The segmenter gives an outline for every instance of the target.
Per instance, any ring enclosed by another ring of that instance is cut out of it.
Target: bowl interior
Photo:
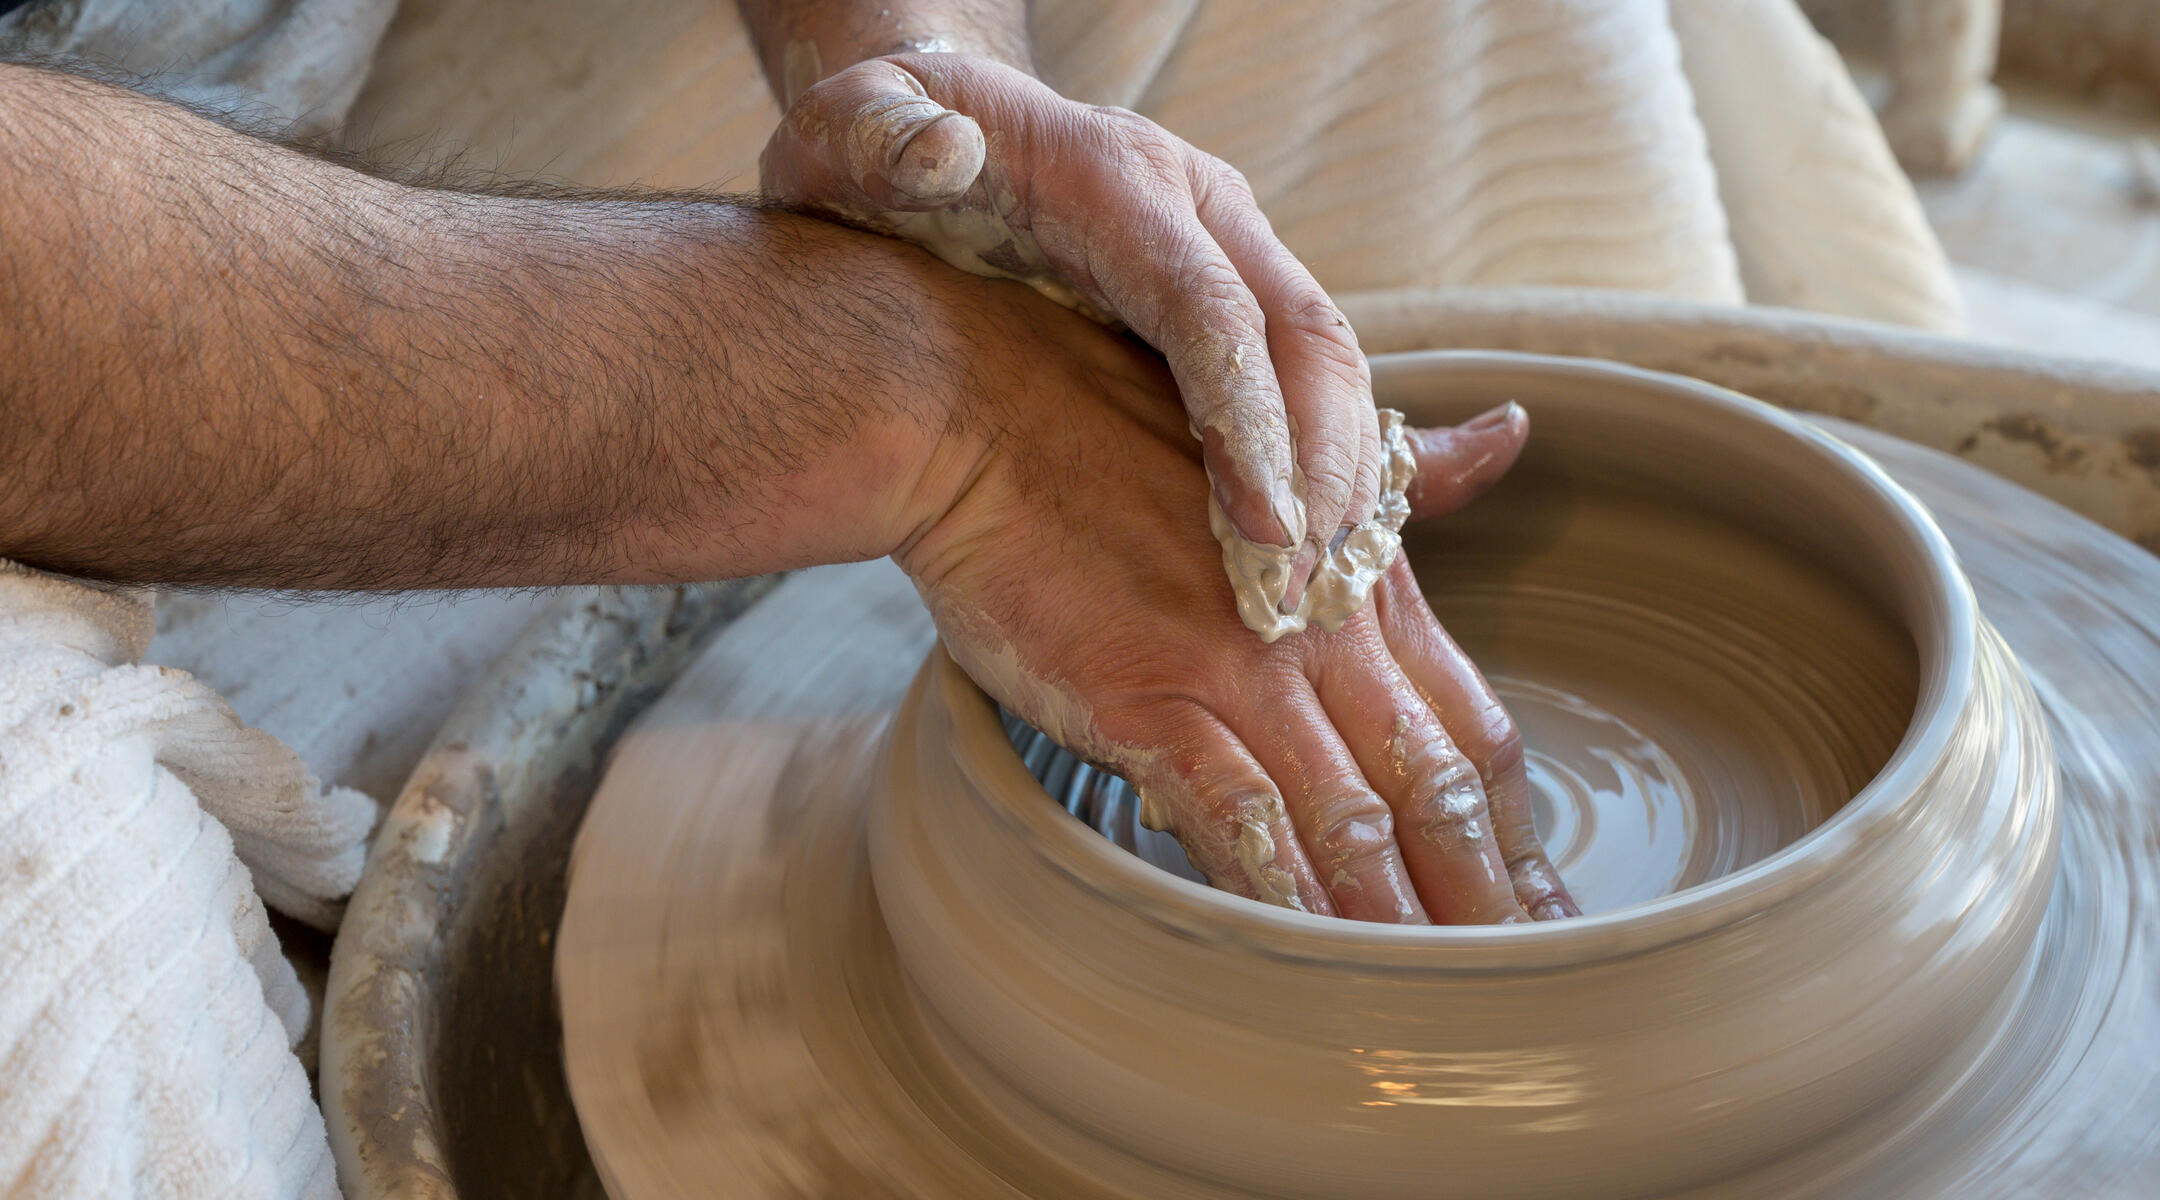
[[[1523,731],[1537,824],[1556,863],[1588,913],[1619,910],[1734,873],[1791,845],[1831,818],[1878,775],[1914,729],[1924,696],[1943,697],[1953,612],[1923,514],[1852,452],[1768,408],[1682,381],[1588,364],[1440,354],[1382,366],[1375,375],[1381,402],[1403,408],[1415,424],[1459,420],[1491,404],[1516,398],[1532,412],[1532,445],[1504,482],[1464,512],[1406,530],[1405,550],[1440,621],[1484,670]],[[1196,879],[1172,840],[1138,827],[1130,792],[1008,719],[1016,750],[1053,796],[1097,830],[1163,868]]]
[[[1522,730],[1536,820],[1552,857],[1587,912],[1611,911],[1707,882],[1764,859],[1822,824],[1875,776],[1900,742],[1913,714],[1919,673],[1914,641],[1894,618],[1829,564],[1723,513],[1629,486],[1619,475],[1577,477],[1564,453],[1534,454],[1472,512],[1419,529],[1405,550],[1436,613],[1488,677]]]

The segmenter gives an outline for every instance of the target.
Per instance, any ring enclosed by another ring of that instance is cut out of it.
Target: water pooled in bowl
[[[1597,912],[1652,898],[1685,886],[1704,829],[1696,811],[1700,800],[1683,767],[1645,733],[1585,697],[1529,680],[1499,677],[1490,682],[1528,737],[1525,756],[1535,820],[1548,854],[1583,903]],[[1593,858],[1593,844],[1604,850]]]

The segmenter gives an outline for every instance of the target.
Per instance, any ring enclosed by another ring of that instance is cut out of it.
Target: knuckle
[[[1356,340],[1340,310],[1320,285],[1309,277],[1287,286],[1282,306],[1285,317],[1298,327],[1324,334],[1329,341],[1337,342],[1353,350],[1357,347]]]
[[[1257,315],[1249,290],[1233,266],[1225,259],[1196,244],[1196,239],[1184,239],[1178,264],[1172,271],[1172,282],[1178,294],[1195,300],[1200,307],[1215,306],[1235,309],[1232,314],[1243,324],[1251,324]],[[1215,314],[1199,313],[1196,320],[1212,320]]]
[[[1269,829],[1280,823],[1285,815],[1281,798],[1271,789],[1257,789],[1249,787],[1211,788],[1203,786],[1199,790],[1198,816],[1211,827],[1230,832],[1234,837],[1238,830],[1254,827]]]
[[[1509,864],[1510,884],[1520,904],[1526,911],[1534,911],[1544,903],[1563,899],[1563,893],[1551,871],[1535,856],[1529,856]]]
[[[1114,150],[1130,156],[1157,174],[1182,176],[1183,143],[1151,120],[1127,109],[1099,105],[1090,111],[1096,125]]]
[[[1231,753],[1226,745],[1210,736],[1204,744],[1192,746],[1177,753],[1168,764],[1167,780],[1178,799],[1177,810],[1198,829],[1231,830],[1253,822],[1268,826],[1286,819],[1281,795],[1264,773],[1241,754]]]
[[[1429,750],[1421,762],[1413,762],[1414,777],[1419,781],[1415,797],[1422,803],[1433,803],[1462,792],[1475,793],[1475,799],[1482,801],[1481,781],[1472,765],[1451,747]]]
[[[1374,591],[1375,624],[1383,630],[1391,655],[1404,665],[1437,657],[1432,631],[1438,622],[1408,566],[1408,555],[1399,555]]]
[[[1407,765],[1411,776],[1409,801],[1414,815],[1415,834],[1427,841],[1450,849],[1480,844],[1486,839],[1485,798],[1480,777],[1469,762],[1449,746],[1443,751],[1436,748],[1412,757]]]
[[[1504,707],[1495,704],[1485,720],[1483,738],[1486,747],[1485,770],[1488,776],[1496,779],[1522,769],[1525,761],[1525,749],[1520,730]]]
[[[1260,369],[1266,349],[1264,318],[1256,300],[1234,268],[1218,255],[1196,248],[1178,254],[1157,279],[1166,343],[1162,349],[1171,354],[1173,364],[1199,381],[1213,381],[1226,398],[1266,396],[1269,408],[1280,408],[1280,392],[1274,387],[1236,387],[1237,379],[1272,385],[1272,377]]]
[[[1309,309],[1291,317],[1293,336],[1297,337],[1313,362],[1363,402],[1371,397],[1372,381],[1369,361],[1347,324],[1331,325],[1324,323],[1330,318],[1316,318]],[[1332,304],[1323,297],[1318,304],[1332,310]]]
[[[822,87],[828,91],[868,95],[887,92],[903,92],[919,97],[927,94],[920,80],[892,55],[854,63],[813,86],[812,91]]]
[[[1257,198],[1248,178],[1237,167],[1214,155],[1194,150],[1190,152],[1193,178],[1199,186],[1209,192],[1219,193],[1221,199],[1258,210]]]
[[[1382,854],[1394,843],[1394,815],[1379,796],[1368,789],[1357,788],[1324,794],[1314,800],[1310,816],[1315,847],[1326,858],[1337,861],[1358,861]]]
[[[1483,847],[1488,837],[1483,820],[1474,809],[1446,803],[1435,803],[1422,808],[1415,822],[1415,836],[1428,844],[1450,853]]]
[[[1339,664],[1349,664],[1353,670],[1371,671],[1371,664],[1392,657],[1393,653],[1385,633],[1375,615],[1362,609],[1338,630],[1335,661],[1329,664],[1329,669],[1340,669]]]
[[[1276,312],[1288,332],[1297,338],[1306,352],[1331,375],[1353,386],[1361,397],[1370,396],[1371,382],[1370,366],[1352,328],[1324,289],[1308,277],[1287,286]]]
[[[1320,436],[1302,439],[1298,448],[1299,462],[1306,478],[1309,506],[1324,504],[1329,506],[1342,505],[1348,517],[1347,507],[1355,487],[1359,469],[1359,458],[1354,440],[1347,443],[1338,438]]]
[[[1111,126],[1138,129],[1156,129],[1155,124],[1135,111],[1121,106],[1109,105],[1091,105],[1087,110]]]

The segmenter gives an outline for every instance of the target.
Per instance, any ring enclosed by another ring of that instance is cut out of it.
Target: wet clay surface
[[[2140,1197],[2160,1194],[2160,558],[2022,489],[1943,455],[1844,422],[1824,422],[1830,430],[1873,456],[1930,507],[1957,549],[1983,610],[1996,623],[2034,682],[2054,743],[2063,816],[2061,864],[2037,944],[2001,1032],[1963,1080],[1926,1080],[1915,1095],[1846,1136],[1762,1179],[1763,1191],[1809,1180],[1821,1195],[1864,1194],[1873,1178],[1895,1195]],[[1898,1155],[1933,1140],[1933,1162],[1896,1164]],[[1923,1100],[1932,1086],[1949,1090],[1947,1099]]]
[[[572,1090],[593,1153],[614,1195],[1116,1197],[1148,1194],[1046,1165],[1035,1147],[970,1144],[968,1115],[995,1103],[948,1053],[900,971],[869,880],[865,822],[885,747],[877,710],[900,692],[927,637],[903,580],[864,568],[824,605],[770,605],[732,650],[724,642],[624,745],[581,836],[557,962]],[[1782,1159],[1688,1193],[1701,1196],[2151,1196],[2160,1179],[2160,767],[2160,562],[2095,526],[1955,460],[1840,426],[1936,510],[1984,607],[2031,675],[2055,745],[2062,807],[2061,866],[2036,945],[1973,1046],[1887,1103]],[[1608,647],[1585,666],[1566,627],[1522,635],[1496,610],[1481,618],[1478,594],[1497,575],[1466,566],[1431,586],[1449,624],[1492,662],[1536,747],[1574,730],[1603,744],[1601,755],[1544,750],[1536,768],[1563,865],[1599,908],[1738,862],[1821,816],[1823,788],[1881,753],[1880,724],[1909,703],[1910,669],[1869,637],[1812,646],[1826,692],[1796,691],[1783,708],[1712,703],[1710,671],[1673,677],[1667,699],[1649,707],[1606,695],[1605,687],[1651,669]],[[1822,775],[1821,786],[1766,791],[1758,817],[1686,836],[1685,801],[1714,769],[1763,776],[1766,761],[1723,749],[1705,715],[1676,743],[1660,711],[1712,707],[1730,730],[1786,729],[1793,762]],[[1804,617],[1849,590],[1819,579],[1829,599],[1740,557],[1719,587]],[[1691,602],[1651,576],[1640,612],[1604,618],[1650,639],[1658,607]],[[1638,875],[1602,883],[1596,846],[1605,838],[1653,856]],[[1247,1195],[1193,1180],[1187,1197]],[[1673,987],[1688,987],[1687,963],[1672,959]],[[1734,1096],[1768,1081],[1733,1081]]]
[[[1395,561],[1410,508],[1406,494],[1416,476],[1416,461],[1406,441],[1402,413],[1384,408],[1378,412],[1382,453],[1377,509],[1331,544],[1312,567],[1297,604],[1287,611],[1283,607],[1304,530],[1303,476],[1293,468],[1292,489],[1298,510],[1291,527],[1293,544],[1281,547],[1256,545],[1235,530],[1211,491],[1207,509],[1211,531],[1223,548],[1223,563],[1242,622],[1268,644],[1313,624],[1332,633],[1364,606],[1380,577]]]
[[[1480,521],[1438,525],[1406,547],[1436,614],[1487,673],[1523,730],[1540,824],[1550,853],[1586,912],[1609,911],[1715,879],[1767,857],[1820,824],[1877,773],[1901,738],[1914,709],[1916,667],[1911,639],[1837,579],[1713,516],[1683,517],[1622,495],[1567,497],[1570,519],[1559,519],[1560,496],[1528,473],[1504,486]]]

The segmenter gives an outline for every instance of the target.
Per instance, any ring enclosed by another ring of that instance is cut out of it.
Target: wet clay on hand
[[[1292,490],[1299,502],[1293,545],[1263,546],[1245,538],[1231,524],[1211,491],[1209,501],[1210,529],[1222,547],[1224,565],[1242,622],[1268,643],[1312,625],[1332,633],[1367,603],[1373,588],[1401,551],[1401,531],[1410,514],[1406,495],[1416,476],[1417,463],[1405,437],[1403,413],[1385,408],[1378,411],[1383,450],[1379,500],[1372,516],[1337,534],[1313,568],[1297,604],[1286,611],[1283,605],[1304,531],[1302,474],[1293,471]]]

